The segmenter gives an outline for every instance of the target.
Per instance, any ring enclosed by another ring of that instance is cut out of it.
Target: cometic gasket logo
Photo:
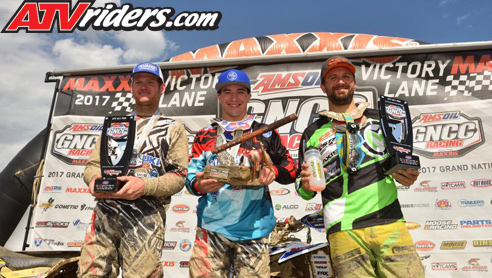
[[[127,31],[137,30],[141,31],[147,29],[154,31],[164,30],[168,31],[177,30],[216,30],[223,15],[219,11],[201,12],[196,11],[192,12],[183,11],[173,18],[176,12],[173,7],[155,8],[134,8],[132,4],[122,4],[120,8],[114,3],[106,3],[103,8],[92,8],[95,0],[78,1],[76,7],[72,8],[71,1],[62,0],[40,1],[25,0],[14,14],[2,31],[2,33],[18,33],[20,29],[30,33],[52,33],[57,21],[57,33],[71,33],[76,29],[84,31],[90,28],[95,30],[114,31],[122,30]]]

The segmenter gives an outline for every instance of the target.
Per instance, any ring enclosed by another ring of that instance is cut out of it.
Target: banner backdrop
[[[352,59],[357,68],[356,78],[357,82],[356,101],[365,101],[375,108],[378,95],[384,95],[409,101],[413,123],[414,152],[421,157],[421,175],[412,187],[398,187],[401,206],[428,277],[489,277],[492,270],[492,148],[490,139],[492,135],[492,68],[491,51],[450,52],[370,58],[361,57]],[[30,238],[30,251],[63,250],[78,250],[83,239],[94,203],[81,176],[87,159],[101,130],[103,115],[122,115],[131,112],[133,105],[129,84],[129,73],[107,75],[68,77],[63,80],[54,117],[38,205],[35,209]],[[238,68],[246,71],[252,80],[252,98],[248,110],[264,123],[270,123],[295,112],[300,116],[297,120],[278,129],[283,141],[294,158],[298,157],[297,150],[302,131],[317,118],[317,112],[328,108],[327,99],[319,88],[321,61],[258,65]],[[166,92],[159,105],[162,112],[183,122],[186,126],[190,143],[197,131],[206,126],[219,109],[213,87],[219,74],[224,68],[205,68],[165,72]],[[195,234],[197,198],[184,189],[174,197],[167,210],[166,239],[162,260],[166,277],[188,277],[188,262]],[[269,187],[277,217],[282,218],[294,215],[297,219],[322,208],[319,196],[311,201],[305,201],[295,194],[294,185],[281,185],[274,183]],[[325,230],[312,230],[313,243],[325,241]],[[303,230],[296,235],[305,242],[308,230]]]

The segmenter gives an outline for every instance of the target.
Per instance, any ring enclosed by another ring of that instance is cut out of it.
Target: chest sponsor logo
[[[444,158],[461,157],[477,148],[485,142],[483,129],[481,119],[469,117],[459,111],[454,111],[450,112],[443,112],[422,114],[413,120],[413,126],[414,146],[415,152],[428,158]]]

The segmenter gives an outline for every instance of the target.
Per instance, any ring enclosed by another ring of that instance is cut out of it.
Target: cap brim
[[[343,68],[347,68],[345,69],[349,70],[354,76],[356,71],[355,66],[351,65],[352,64],[343,63],[339,63],[326,68],[323,74],[322,78],[324,78],[328,73],[330,71],[336,68],[342,67]]]
[[[246,88],[250,91],[251,90],[250,86],[251,85],[245,82],[233,81],[231,82],[226,82],[218,84],[217,84],[215,88],[217,91],[218,92],[223,88],[230,85],[238,85],[242,86]]]

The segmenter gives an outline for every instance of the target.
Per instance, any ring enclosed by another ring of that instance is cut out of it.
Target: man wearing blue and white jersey
[[[251,97],[249,79],[245,72],[232,69],[221,74],[216,86],[218,99],[221,105],[222,118],[213,120],[211,125],[198,132],[193,143],[186,184],[187,188],[192,194],[200,196],[197,209],[198,225],[197,233],[190,261],[190,277],[228,277],[232,268],[235,277],[270,277],[269,265],[268,236],[275,226],[275,219],[268,185],[274,181],[284,184],[292,183],[295,177],[296,167],[286,148],[282,145],[279,134],[275,131],[268,132],[218,154],[211,153],[214,148],[234,139],[258,129],[264,125],[255,121],[255,115],[247,115],[247,105]],[[242,186],[222,183],[214,179],[203,179],[203,171],[206,165],[224,165],[228,163],[238,165],[240,158],[247,159],[251,150],[260,149],[262,144],[273,163],[272,167],[264,167],[259,170],[259,181],[263,186]]]

